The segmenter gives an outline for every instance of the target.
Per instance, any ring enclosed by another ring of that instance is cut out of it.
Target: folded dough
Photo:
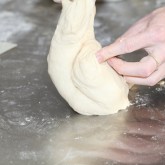
[[[117,112],[121,109],[125,109],[129,104],[128,97],[128,93],[129,89],[127,84],[124,79],[115,72],[107,63],[99,64],[95,56],[96,52],[102,47],[96,40],[94,34],[94,28],[93,28],[95,12],[95,0],[62,0],[62,5],[63,9],[54,35],[52,40],[51,45],[50,51],[48,57],[48,71],[51,78],[57,89],[61,95],[69,104],[74,110],[81,114],[88,115],[105,115],[112,114]]]

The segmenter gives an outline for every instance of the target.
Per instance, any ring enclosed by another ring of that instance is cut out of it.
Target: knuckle
[[[150,32],[152,40],[155,42],[161,42],[165,41],[165,27],[163,26],[157,26],[153,28],[152,27],[151,34]]]
[[[148,67],[144,67],[146,68],[142,71],[142,76],[145,78],[150,76],[153,72],[153,68],[149,66]]]
[[[131,53],[133,48],[133,44],[131,42],[125,41],[123,44],[123,52],[126,53]]]
[[[157,80],[152,78],[148,78],[147,80],[146,78],[147,84],[145,85],[151,86],[155,86],[157,84]]]

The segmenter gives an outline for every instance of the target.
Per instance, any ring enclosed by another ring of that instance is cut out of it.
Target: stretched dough
[[[58,91],[74,110],[81,114],[88,115],[105,115],[112,114],[117,112],[121,109],[125,109],[129,104],[128,97],[128,93],[129,89],[127,84],[124,79],[115,72],[107,63],[99,64],[95,56],[96,52],[102,47],[95,39],[93,26],[94,22],[95,10],[95,0],[62,0],[62,4],[63,8],[55,33],[52,40],[51,45],[50,51],[48,57],[48,71],[50,76]]]

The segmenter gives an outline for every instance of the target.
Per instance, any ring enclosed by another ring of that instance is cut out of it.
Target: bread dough
[[[69,104],[74,110],[81,114],[88,115],[105,115],[112,114],[117,112],[121,109],[125,109],[129,104],[128,97],[128,93],[129,89],[127,84],[124,79],[115,72],[107,63],[99,64],[97,60],[95,55],[97,51],[102,47],[96,40],[94,34],[94,28],[93,28],[95,12],[95,0],[62,0],[62,5],[63,9],[54,35],[52,40],[51,45],[50,51],[48,57],[48,71],[51,78],[57,89],[61,95]]]

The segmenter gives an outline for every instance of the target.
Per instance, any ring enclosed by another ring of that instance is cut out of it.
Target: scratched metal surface
[[[130,94],[130,98],[133,105],[126,110],[114,115],[98,117],[98,116],[89,117],[76,114],[60,96],[54,87],[47,73],[47,66],[46,57],[48,52],[51,39],[60,14],[61,7],[50,0],[30,0],[26,1],[18,0],[0,0],[0,41],[5,41],[17,43],[18,47],[0,56],[0,165],[58,165],[94,165],[149,164],[163,165],[165,161],[165,113],[164,109],[165,101],[165,88],[164,84],[153,87],[134,87]],[[130,25],[140,18],[154,9],[165,4],[165,0],[119,0],[111,2],[99,2],[97,5],[97,14],[95,22],[95,28],[97,39],[104,45],[106,45],[122,34]],[[126,58],[129,60],[134,60],[144,55],[144,52],[137,52]]]

